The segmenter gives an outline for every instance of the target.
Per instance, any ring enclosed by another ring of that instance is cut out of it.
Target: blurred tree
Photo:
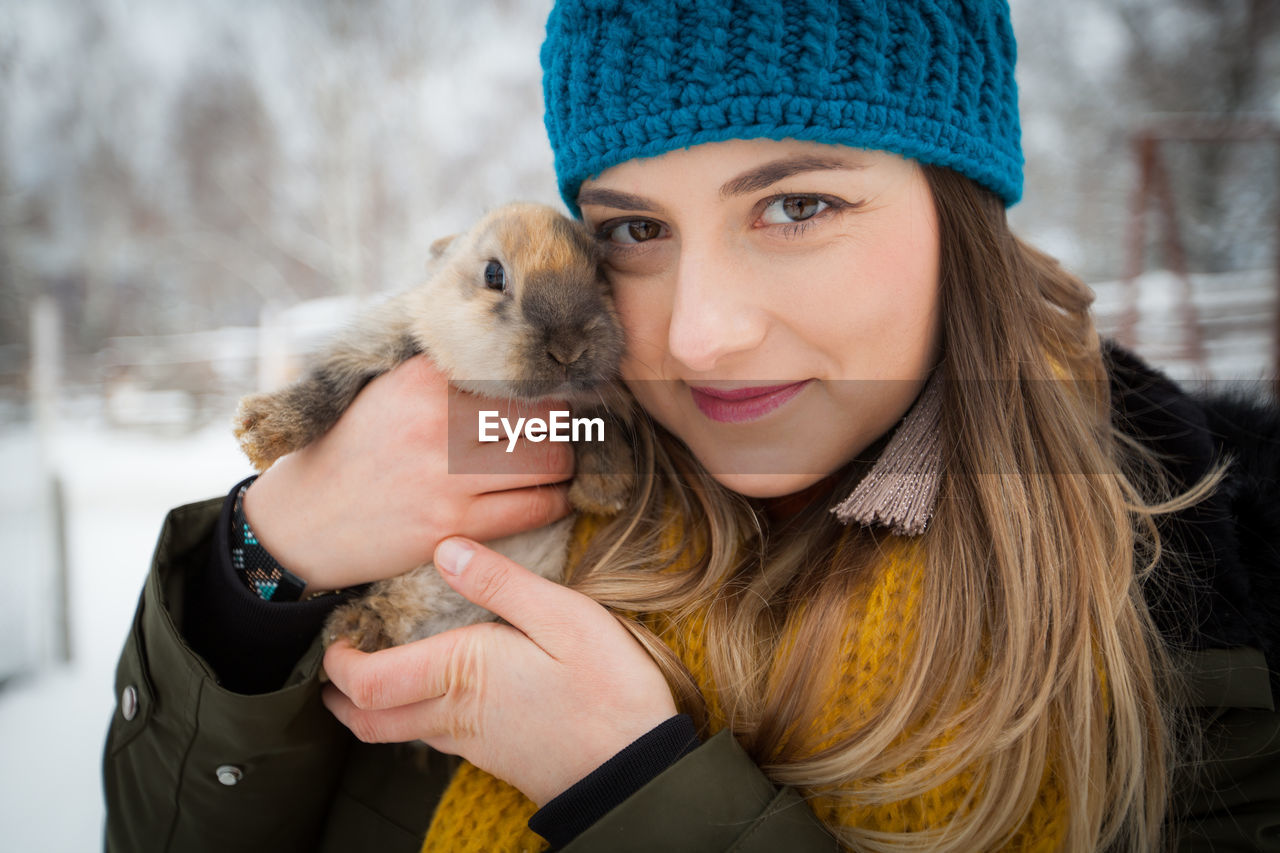
[[[1263,114],[1276,109],[1273,100],[1280,89],[1280,3],[1275,0],[1116,0],[1115,11],[1129,38],[1124,78],[1132,103],[1154,114],[1198,113],[1215,120]],[[1280,162],[1272,146],[1236,143],[1168,145],[1168,155],[1183,223],[1188,232],[1192,263],[1202,271],[1219,272],[1267,264],[1267,234],[1275,234],[1274,228],[1256,228],[1260,218],[1274,223],[1277,216],[1275,189],[1280,183]]]
[[[297,286],[287,283],[279,269],[281,259],[271,227],[275,215],[278,162],[276,127],[265,109],[254,80],[240,67],[231,64],[193,67],[176,94],[172,116],[173,127],[170,161],[178,166],[183,185],[175,194],[181,201],[173,247],[183,266],[183,285],[190,303],[197,307],[203,318],[184,324],[187,329],[205,327],[222,322],[255,323],[255,305],[264,300],[296,299]]]
[[[1168,112],[1194,111],[1230,114],[1268,108],[1268,99],[1275,95],[1275,40],[1280,34],[1280,4],[1272,0],[1114,0],[1115,13],[1128,34],[1130,46],[1127,62],[1127,78],[1150,108]]]
[[[1010,212],[1015,228],[1090,280],[1116,279],[1123,274],[1130,195],[1137,175],[1130,139],[1134,130],[1158,116],[1184,114],[1280,116],[1280,3],[1275,0],[1083,0],[1070,4],[1011,0],[1019,46],[1019,73],[1027,183],[1026,199]],[[1166,151],[1193,268],[1205,270],[1264,268],[1271,263],[1280,165],[1273,152],[1259,146],[1178,144]]]
[[[183,164],[186,181],[186,202],[194,220],[206,227],[232,232],[245,229],[245,209],[265,207],[269,215],[273,149],[273,129],[251,80],[238,68],[195,68],[188,77],[177,97],[174,118],[176,125],[176,160]]]

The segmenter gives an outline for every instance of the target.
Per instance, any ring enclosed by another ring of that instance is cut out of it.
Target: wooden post
[[[1183,329],[1183,357],[1195,363],[1207,376],[1209,369],[1207,358],[1203,343],[1199,319],[1193,300],[1193,293],[1187,257],[1181,234],[1171,182],[1160,153],[1156,140],[1152,139],[1152,147],[1150,153],[1150,186],[1160,207],[1164,222],[1163,228],[1165,261],[1179,280],[1178,311]]]
[[[64,489],[53,462],[53,444],[59,420],[58,409],[62,368],[62,343],[58,305],[51,296],[41,294],[32,305],[30,329],[31,351],[30,377],[32,405],[37,444],[39,482],[36,487],[39,491],[42,507],[48,518],[48,540],[50,573],[45,588],[49,595],[53,625],[45,640],[47,652],[55,661],[69,662],[72,655],[72,637],[69,613],[69,588]]]
[[[1139,171],[1137,183],[1131,196],[1126,269],[1124,281],[1124,303],[1117,332],[1118,341],[1125,347],[1134,348],[1137,342],[1138,304],[1137,279],[1141,274],[1145,265],[1147,195],[1151,177],[1151,167],[1154,139],[1145,132],[1136,135],[1131,142]]]
[[[33,416],[40,444],[41,461],[47,464],[51,458],[51,443],[57,424],[57,405],[61,373],[61,338],[57,304],[48,294],[37,297],[32,307],[30,329],[31,351],[30,378]]]
[[[1280,402],[1280,172],[1278,172],[1275,204],[1276,208],[1273,212],[1275,223],[1275,257],[1274,266],[1275,286],[1273,294],[1275,315],[1272,340],[1273,358],[1272,395],[1275,401]],[[1273,137],[1276,144],[1277,159],[1280,160],[1280,131]]]

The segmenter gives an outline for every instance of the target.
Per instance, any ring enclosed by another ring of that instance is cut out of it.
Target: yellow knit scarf
[[[913,639],[924,566],[919,541],[891,536],[881,568],[850,603],[850,616],[841,646],[841,665],[833,680],[832,695],[822,719],[814,720],[814,731],[829,731],[866,721],[893,688],[903,668],[899,656]],[[546,850],[548,844],[526,826],[537,807],[514,788],[463,761],[437,807],[423,847],[424,853],[487,853]],[[945,825],[962,808],[971,779],[963,773],[914,799],[885,805],[850,805],[848,799],[806,791],[812,811],[828,826],[846,826],[898,833]],[[648,625],[673,650],[692,674],[707,702],[708,736],[727,725],[707,664],[704,612],[678,622],[658,616],[648,619]],[[1060,849],[1066,834],[1066,801],[1052,774],[1046,770],[1045,780],[1028,817],[1005,850],[1042,852]],[[582,520],[574,529],[574,550],[578,553],[597,527],[592,520]]]

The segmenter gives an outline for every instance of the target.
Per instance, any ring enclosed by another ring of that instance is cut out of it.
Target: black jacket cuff
[[[221,685],[237,693],[250,694],[265,693],[281,688],[296,663],[314,640],[327,617],[347,596],[336,595],[296,602],[265,601],[247,587],[232,567],[229,538],[232,510],[241,482],[232,489],[224,503],[213,537],[205,570],[187,579],[182,630],[188,644],[212,667]]]
[[[679,714],[665,721],[626,747],[595,770],[549,802],[528,820],[529,828],[550,842],[553,847],[564,846],[672,764],[701,744],[692,721],[688,715]]]

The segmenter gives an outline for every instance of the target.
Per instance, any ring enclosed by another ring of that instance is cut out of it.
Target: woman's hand
[[[456,754],[516,787],[540,807],[677,711],[669,687],[653,659],[610,613],[586,596],[539,577],[488,548],[453,537],[436,548],[435,562],[445,580],[465,597],[499,615],[511,624],[480,623],[372,654],[364,654],[341,642],[330,647],[323,662],[332,684],[325,687],[324,703],[357,737],[366,742],[396,742],[419,739],[444,752]]]
[[[424,355],[408,360],[367,385],[331,430],[307,447],[278,460],[252,484],[245,497],[245,516],[264,547],[284,566],[308,582],[308,591],[335,589],[398,575],[430,560],[434,548],[446,536],[457,534],[488,540],[544,526],[570,513],[565,482],[573,474],[573,454],[568,444],[521,442],[508,454],[505,442],[481,443],[478,439],[478,414],[481,409],[501,409],[503,416],[547,417],[553,403],[519,404],[483,398],[457,391]]]

